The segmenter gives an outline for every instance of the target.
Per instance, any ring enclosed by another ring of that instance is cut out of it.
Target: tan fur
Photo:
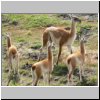
[[[79,65],[80,69],[79,68],[80,74],[80,81],[82,81],[82,77],[83,65],[85,61],[85,52],[84,43],[82,42],[85,42],[81,40],[80,45],[80,50],[72,54],[71,54],[68,56],[66,62],[68,63],[66,63],[68,67],[69,72],[68,79],[68,84],[70,82],[71,76],[73,73],[73,72],[77,65]],[[84,73],[84,72],[83,71],[83,73]]]
[[[48,58],[47,58],[32,65],[32,73],[33,77],[32,75],[33,79],[33,85],[35,85],[36,86],[40,77],[43,76],[44,82],[46,83],[47,81],[50,85],[50,73],[52,72],[53,68],[53,60],[52,56],[53,58],[52,54],[51,47],[50,45],[48,48]]]
[[[42,49],[46,47],[47,45],[47,41],[49,41],[53,42],[57,45],[59,46],[59,50],[57,62],[56,64],[58,64],[59,59],[62,51],[62,46],[65,45],[67,46],[71,53],[72,53],[72,49],[71,46],[76,37],[76,20],[79,21],[80,21],[78,18],[74,20],[73,18],[72,22],[71,29],[67,30],[63,28],[54,27],[50,27],[45,30],[43,34],[43,45],[40,50],[41,50],[42,53]],[[40,55],[39,58],[40,60]]]
[[[9,70],[9,74],[11,74],[11,72],[14,68],[14,73],[16,70],[18,75],[19,60],[18,53],[16,46],[12,45],[10,36],[8,34],[7,36],[7,40],[8,52],[7,50],[8,54],[8,64]],[[10,81],[9,79],[7,85],[9,85]],[[14,65],[13,67],[13,63],[16,63],[15,67]],[[15,59],[16,62],[14,62]]]

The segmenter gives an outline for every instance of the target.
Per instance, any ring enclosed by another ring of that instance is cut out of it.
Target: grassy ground
[[[31,71],[30,67],[25,67],[27,63],[32,64],[36,62],[37,62],[37,56],[39,52],[39,48],[41,47],[42,43],[42,34],[46,27],[50,26],[50,25],[63,27],[70,26],[70,20],[65,20],[61,17],[57,17],[59,16],[56,14],[48,14],[50,15],[44,14],[40,14],[42,15],[36,14],[37,15],[31,14],[3,14],[2,17],[2,84],[4,87],[7,83],[8,75],[7,58],[6,53],[7,49],[6,40],[4,37],[4,36],[6,32],[10,32],[13,44],[17,46],[20,58],[20,65],[19,70],[21,77],[20,83],[13,84],[13,80],[10,84],[10,86],[16,85],[17,86],[28,86],[32,85],[32,80]],[[79,78],[78,67],[76,69],[74,75],[74,85],[77,86],[96,86],[98,82],[98,40],[98,36],[97,32],[98,26],[97,21],[93,21],[91,22],[87,21],[83,21],[81,25],[79,23],[77,27],[78,31],[78,34],[82,34],[80,32],[81,27],[86,29],[90,28],[91,32],[91,36],[88,38],[88,42],[85,44],[86,50],[86,61],[84,69],[85,71],[85,75],[82,82],[79,82]],[[65,86],[67,83],[67,76],[68,70],[64,63],[62,59],[67,57],[68,53],[67,52],[67,48],[63,46],[63,50],[60,61],[58,66],[55,66],[53,71],[52,74],[51,82],[51,86]],[[77,40],[74,41],[73,47],[74,51],[75,51],[79,49],[79,41]],[[54,58],[54,62],[55,62],[57,58],[58,48],[57,46],[55,50],[53,50]],[[43,79],[41,78],[38,84],[40,86],[44,85],[43,83]],[[46,50],[43,51],[45,52],[44,54],[46,57]],[[84,17],[80,16],[81,19]]]

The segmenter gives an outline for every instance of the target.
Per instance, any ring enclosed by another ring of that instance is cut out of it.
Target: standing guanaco
[[[68,75],[68,84],[70,84],[70,80],[73,84],[73,74],[74,70],[78,64],[79,68],[80,80],[81,82],[82,80],[82,73],[84,76],[84,70],[83,70],[85,59],[85,49],[84,44],[85,40],[83,37],[80,41],[80,50],[72,54],[71,54],[67,57],[66,64],[68,67],[69,72]],[[71,80],[71,78],[72,78],[72,79]]]
[[[32,75],[33,81],[33,85],[36,86],[40,77],[43,76],[44,82],[45,83],[51,84],[50,83],[50,75],[53,70],[53,66],[54,68],[53,63],[53,58],[51,48],[51,44],[48,40],[48,57],[47,58],[32,65]]]
[[[19,68],[19,61],[18,52],[16,46],[12,45],[10,35],[8,34],[6,35],[7,39],[7,45],[8,51],[7,49],[8,55],[8,64],[9,70],[9,74],[11,74],[13,69],[14,69],[14,74],[16,71],[18,75],[19,74],[18,70]],[[9,85],[9,84],[11,80],[9,78],[8,81],[7,85]],[[14,65],[15,65],[15,66],[14,67]]]
[[[53,45],[53,43],[59,46],[59,51],[57,60],[56,64],[58,65],[58,63],[62,50],[62,46],[65,45],[67,46],[71,54],[72,52],[72,47],[71,47],[74,40],[75,40],[76,36],[76,24],[77,22],[81,23],[81,20],[78,18],[74,16],[72,17],[71,15],[72,22],[71,29],[69,30],[63,29],[65,28],[59,28],[51,26],[51,27],[45,29],[44,33],[43,34],[43,45],[40,49],[40,53],[41,55],[41,51],[42,53],[43,48],[47,47],[47,42],[50,41],[51,41]],[[39,59],[40,61],[40,56],[39,54]]]

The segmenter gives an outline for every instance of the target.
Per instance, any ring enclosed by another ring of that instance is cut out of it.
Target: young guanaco
[[[68,75],[68,83],[69,85],[71,81],[73,84],[73,74],[74,70],[78,64],[79,68],[80,81],[82,81],[82,73],[84,76],[84,70],[83,70],[85,59],[85,49],[84,45],[85,39],[84,38],[80,40],[80,50],[72,54],[71,54],[67,57],[66,64],[68,67],[69,72]],[[71,78],[72,78],[72,79],[71,80]]]
[[[52,43],[48,42],[48,57],[47,58],[32,65],[32,75],[33,81],[33,85],[36,86],[40,77],[43,76],[44,82],[45,83],[51,84],[50,83],[50,75],[53,70],[53,66],[54,68],[53,63],[53,57],[51,49],[51,44]]]
[[[15,45],[12,45],[10,35],[8,34],[6,35],[7,39],[7,47],[8,51],[7,49],[8,55],[8,65],[9,69],[9,73],[10,75],[13,69],[14,69],[14,74],[16,71],[18,75],[19,74],[18,70],[19,68],[19,62],[18,51]],[[9,85],[10,81],[8,78],[8,82],[7,85]],[[15,65],[15,66],[14,67],[14,65]]]
[[[62,46],[65,45],[67,46],[71,54],[72,52],[72,44],[76,37],[76,24],[77,22],[81,23],[81,20],[78,18],[74,16],[72,17],[71,15],[72,22],[71,29],[67,30],[63,28],[53,27],[53,26],[46,28],[43,34],[43,45],[40,49],[40,54],[42,53],[43,48],[47,47],[47,42],[50,41],[51,41],[53,45],[54,42],[54,44],[59,46],[59,51],[57,60],[56,64],[58,65],[58,63],[62,50]],[[39,61],[40,59],[40,55],[39,56]]]

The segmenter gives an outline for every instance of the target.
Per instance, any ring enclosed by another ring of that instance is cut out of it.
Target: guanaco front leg
[[[79,71],[80,77],[80,81],[82,81],[82,76],[84,76],[84,64],[82,63],[79,67]]]
[[[44,86],[46,85],[47,78],[46,73],[43,73],[43,74]]]
[[[84,65],[83,63],[81,67],[82,71],[82,76],[84,76]]]
[[[79,71],[80,79],[80,83],[82,80],[82,69],[80,65],[79,67]]]
[[[19,58],[17,53],[15,60],[16,62],[16,68],[15,69],[18,75],[19,73]]]
[[[48,74],[48,83],[50,86],[50,71]]]
[[[9,57],[8,62],[9,73],[7,83],[7,85],[8,87],[11,80],[11,74],[13,69],[12,68],[12,59],[13,58]]]
[[[9,73],[10,71],[11,73],[12,68],[13,70],[12,65],[12,57],[9,57],[8,62]]]
[[[9,86],[9,82],[10,84],[11,79],[8,79],[7,86]]]
[[[42,46],[39,51],[38,61],[40,61],[41,57],[41,55],[45,47]]]
[[[59,51],[57,60],[56,65],[58,65],[59,59],[61,54],[62,48],[61,44],[59,47]]]
[[[73,53],[71,45],[67,45],[68,49],[71,54]]]

